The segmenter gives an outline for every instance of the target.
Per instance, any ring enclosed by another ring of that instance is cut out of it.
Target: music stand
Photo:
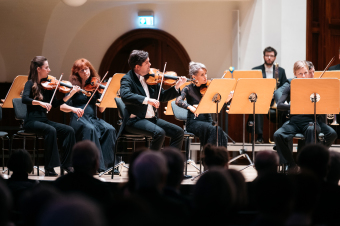
[[[323,74],[322,78],[336,78],[340,79],[340,71],[327,71]],[[314,74],[314,78],[319,78],[320,76],[323,72],[324,71],[315,71]]]
[[[236,70],[238,71],[234,71],[232,75],[230,71],[229,71],[225,74],[223,78],[230,78],[232,77],[236,79],[236,81],[237,81],[242,78],[263,78],[261,70],[254,70],[244,71]],[[241,157],[242,157],[242,155],[246,153],[245,144],[245,114],[243,114],[243,140],[242,149],[239,151],[241,155],[237,156],[238,158]],[[237,84],[238,83],[234,84],[237,85]],[[247,156],[249,157],[248,154]],[[255,118],[254,119],[255,121]]]
[[[109,79],[105,89],[104,88],[103,94],[102,94],[100,99],[97,100],[101,103],[99,103],[95,104],[99,107],[112,108],[117,108],[117,106],[114,98],[118,96],[117,94],[120,88],[120,82],[121,78],[126,74],[120,73],[116,73],[110,78]],[[105,95],[108,93],[110,95]]]
[[[198,105],[197,109],[196,109],[195,113],[202,114],[212,113],[216,113],[217,120],[216,127],[216,146],[218,146],[218,124],[219,126],[218,119],[218,114],[221,110],[230,93],[235,85],[236,81],[233,79],[214,79],[210,84]],[[222,102],[221,106],[218,102]],[[215,106],[216,103],[216,108]]]
[[[13,106],[12,99],[17,98],[21,98],[21,92],[23,91],[26,81],[27,83],[28,77],[27,75],[19,75],[17,76],[16,76],[5,98],[6,99],[1,99],[1,102],[4,102],[0,104],[0,106],[3,108],[13,108]]]
[[[236,87],[232,102],[230,107],[229,114],[253,114],[253,118],[255,119],[255,114],[266,114],[269,110],[272,97],[275,87],[276,80],[267,78],[250,78],[246,79],[239,79]],[[245,168],[252,166],[255,159],[255,139],[253,139],[252,146],[253,162]],[[255,135],[255,121],[254,119],[253,128],[253,132]],[[239,156],[231,160],[236,160]],[[256,108],[254,107],[256,102]]]
[[[216,113],[217,118],[216,127],[216,146],[218,146],[218,131],[219,125],[218,120],[218,114],[221,110],[230,93],[233,89],[235,85],[236,81],[235,79],[227,79],[221,78],[223,79],[216,79],[212,80],[205,93],[199,103],[195,112],[196,113],[201,114]],[[191,179],[192,181],[194,180],[198,177],[206,172],[207,172],[207,170],[202,173],[196,176]],[[220,101],[222,104],[218,105]]]
[[[314,143],[316,143],[316,114],[338,114],[340,110],[339,108],[340,104],[339,91],[340,84],[339,79],[333,78],[309,79],[304,78],[302,79],[296,79],[292,80],[291,85],[291,95],[290,114],[314,114]]]
[[[120,82],[121,78],[126,74],[120,73],[116,73],[110,78],[109,79],[100,99],[98,99],[99,103],[96,103],[96,106],[100,107],[111,108],[117,108],[117,106],[114,98],[118,96],[119,96]],[[100,173],[99,176],[100,177],[106,173],[108,173],[112,171],[117,168],[122,167],[128,168],[130,167],[126,166],[125,162],[121,160],[116,164],[103,172]],[[114,164],[116,160],[116,157],[114,154]],[[118,171],[121,172],[121,169]],[[113,171],[112,174],[114,173]]]

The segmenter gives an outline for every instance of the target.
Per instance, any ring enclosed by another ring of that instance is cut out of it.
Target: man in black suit
[[[252,70],[261,70],[262,72],[263,78],[276,78],[275,73],[276,69],[274,63],[276,59],[277,53],[277,51],[273,48],[269,46],[269,47],[265,48],[263,52],[264,64],[261,65],[256,67],[252,68]],[[255,133],[257,134],[257,138],[256,143],[264,143],[263,136],[263,123],[264,119],[263,115],[256,114],[255,119]],[[285,71],[283,68],[279,67],[278,70],[278,81],[277,88],[281,87],[287,80],[286,76]],[[252,121],[253,119],[253,115],[249,115],[248,121]],[[277,99],[279,99],[281,95],[278,96]]]
[[[331,71],[336,70],[340,70],[340,64],[335,65],[328,68],[330,69],[327,70]],[[340,47],[339,49],[339,60],[340,58]]]
[[[147,52],[139,50],[133,50],[130,55],[128,62],[131,69],[121,80],[120,94],[122,99],[126,106],[126,114],[128,117],[123,119],[122,127],[119,132],[118,136],[124,128],[128,132],[136,134],[144,134],[152,137],[152,141],[150,149],[155,150],[160,150],[166,136],[170,137],[171,141],[170,145],[181,150],[183,140],[184,132],[182,128],[178,126],[161,119],[158,119],[154,109],[159,108],[159,101],[160,101],[165,102],[175,98],[180,95],[180,86],[186,82],[186,77],[180,77],[177,82],[176,85],[166,90],[161,89],[160,84],[154,85],[147,85],[144,76],[149,74],[151,64]],[[160,88],[161,90],[159,100],[157,101]]]

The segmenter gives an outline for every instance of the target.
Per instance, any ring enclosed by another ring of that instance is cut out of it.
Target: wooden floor
[[[128,179],[127,168],[122,167],[121,174],[121,176],[117,175],[114,176],[114,179],[111,179],[111,175],[106,174],[100,177],[96,174],[95,177],[105,182],[122,183],[126,182]],[[247,182],[250,181],[254,180],[254,179],[257,175],[256,170],[251,166],[246,169],[241,171],[245,178]],[[57,179],[59,177],[45,177],[43,172],[38,173],[41,175],[37,176],[36,170],[34,170],[34,174],[29,174],[29,179],[37,180],[42,181],[52,181]],[[194,177],[198,175],[198,171],[191,165],[188,164],[188,172],[187,174],[192,176]],[[199,177],[198,176],[195,180],[189,179],[187,179],[183,180],[182,184],[195,184]],[[243,165],[230,165],[230,168],[233,169],[240,170],[247,166]],[[2,174],[3,178],[7,179],[11,176],[6,172]],[[55,170],[60,176],[60,168],[56,166]],[[199,169],[199,165],[195,165],[198,167]],[[43,169],[43,166],[41,166],[41,169]]]

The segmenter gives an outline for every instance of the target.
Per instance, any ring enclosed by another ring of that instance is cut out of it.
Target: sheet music
[[[104,90],[102,94],[100,99],[97,100],[100,102],[101,102],[103,97],[104,97],[107,90],[112,79],[112,77],[110,77]]]

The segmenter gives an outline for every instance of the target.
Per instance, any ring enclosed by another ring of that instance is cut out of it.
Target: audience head
[[[84,140],[75,144],[72,151],[72,163],[75,172],[79,172],[86,173],[92,175],[94,175],[97,171],[99,167],[99,151],[94,142],[88,140]]]
[[[48,206],[52,203],[53,203],[62,198],[62,195],[53,187],[49,185],[45,184],[40,184],[37,186],[33,188],[35,189],[30,190],[23,196],[22,203],[20,209],[22,213],[22,217],[24,222],[24,225],[29,226],[34,226],[38,224],[38,219],[40,219],[42,215],[42,214]]]
[[[219,168],[213,168],[208,171],[201,176],[197,182],[194,188],[193,197],[193,201],[194,207],[199,214],[199,220],[205,223],[205,218],[209,218],[211,226],[215,224],[214,220],[219,221],[221,217],[226,218],[226,214],[230,211],[233,206],[235,202],[235,186],[229,174],[226,170]],[[204,212],[204,215],[200,214]]]
[[[258,209],[262,216],[268,220],[282,223],[288,218],[293,208],[294,190],[291,180],[287,176],[283,174],[267,174],[257,179],[255,191],[256,202],[258,207]]]
[[[226,148],[222,146],[217,147],[210,144],[208,144],[204,146],[204,162],[208,169],[212,167],[216,167],[217,166],[221,167],[228,168],[228,163],[229,159],[228,155],[227,148]]]
[[[134,165],[135,161],[139,156],[139,155],[145,151],[149,151],[149,149],[145,148],[140,148],[133,152],[130,158],[130,160],[128,172],[128,178],[129,176],[128,184],[128,188],[129,192],[133,192],[135,189],[135,178],[133,172]]]
[[[30,154],[25,150],[20,149],[16,150],[13,150],[8,161],[8,169],[14,173],[18,173],[27,174],[32,172],[33,170],[33,163]]]
[[[166,159],[161,153],[153,151],[145,151],[140,154],[134,163],[133,169],[133,173],[135,180],[136,186],[136,190],[149,189],[155,189],[161,192],[164,186],[165,186],[167,174]]]
[[[183,179],[183,175],[184,165],[185,160],[183,156],[178,149],[171,147],[165,147],[161,152],[165,157],[167,164],[168,172],[167,176],[166,185],[173,188],[178,188],[180,185]]]
[[[72,197],[62,198],[57,200],[50,205],[44,212],[41,216],[40,221],[40,226],[57,226],[61,225],[66,226],[76,226],[80,225],[85,226],[104,226],[105,224],[104,219],[100,212],[99,208],[95,204],[83,197],[71,196]]]
[[[0,226],[7,225],[8,225],[9,217],[11,215],[12,201],[12,197],[10,192],[3,180],[1,177],[0,184]]]
[[[334,151],[330,151],[330,166],[329,171],[327,176],[327,180],[328,182],[333,184],[338,185],[340,178],[340,153]]]
[[[261,151],[257,153],[255,157],[255,168],[257,171],[259,176],[263,174],[270,173],[275,173],[277,172],[277,168],[279,164],[279,159],[278,154],[272,151]]]
[[[314,174],[320,179],[324,180],[328,172],[330,161],[330,155],[328,150],[326,146],[319,144],[309,144],[305,146],[304,146],[300,152],[297,157],[297,163],[300,167],[301,168],[301,172],[310,172]]]
[[[247,187],[245,179],[242,173],[239,171],[233,169],[229,169],[227,170],[231,178],[234,183],[236,188],[235,195],[235,204],[234,206],[235,210],[238,210],[246,206],[247,204]]]

